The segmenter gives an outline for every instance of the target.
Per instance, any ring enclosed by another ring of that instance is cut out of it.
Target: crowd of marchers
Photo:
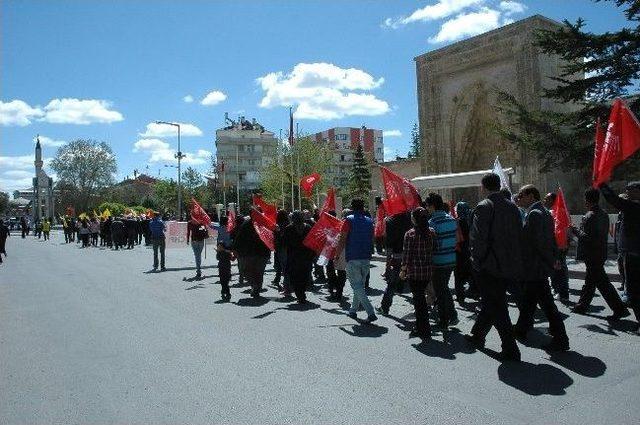
[[[430,320],[443,332],[459,323],[454,300],[463,308],[469,298],[479,299],[478,315],[466,340],[477,347],[483,347],[488,333],[495,326],[502,343],[501,359],[519,361],[520,353],[517,341],[524,342],[533,326],[536,309],[540,308],[548,320],[551,339],[543,348],[550,351],[569,351],[569,342],[563,318],[554,302],[569,302],[569,280],[567,264],[567,248],[558,246],[550,207],[556,201],[554,192],[543,196],[534,185],[524,185],[515,195],[502,188],[499,175],[488,173],[481,180],[486,197],[473,208],[463,201],[449,206],[437,193],[429,193],[417,208],[384,218],[384,234],[374,237],[374,220],[361,199],[352,200],[350,207],[340,212],[342,221],[338,240],[330,258],[318,262],[318,253],[310,249],[304,241],[319,217],[308,211],[277,211],[271,248],[264,240],[252,216],[222,216],[214,223],[193,213],[187,225],[187,241],[192,247],[196,262],[196,279],[201,277],[202,249],[211,229],[216,229],[216,254],[223,301],[230,301],[231,264],[237,261],[239,284],[249,284],[252,297],[261,298],[266,266],[272,258],[276,274],[272,283],[277,286],[282,297],[303,304],[307,302],[307,291],[314,278],[326,284],[330,301],[344,303],[346,281],[351,285],[351,302],[347,315],[356,320],[361,308],[367,313],[363,323],[371,323],[392,310],[394,297],[406,284],[411,289],[416,321],[410,336],[430,340],[432,332]],[[586,263],[586,276],[579,298],[571,310],[577,314],[587,313],[597,288],[612,311],[608,319],[614,321],[629,316],[629,306],[640,321],[640,182],[630,182],[623,194],[617,195],[606,184],[584,191],[585,212],[579,226],[571,226],[566,238],[577,239],[577,259]],[[143,243],[153,246],[153,269],[165,270],[165,224],[158,213],[150,216],[62,221],[66,242],[80,241],[83,246],[104,245],[118,249]],[[604,268],[608,253],[609,217],[601,207],[601,196],[620,213],[616,225],[616,248],[624,290],[622,298],[610,281]],[[372,256],[376,249],[387,257],[383,276],[387,285],[380,305],[375,309],[367,295]],[[0,222],[0,261],[5,250],[8,228]],[[514,299],[519,312],[517,322],[512,324],[508,308],[508,298]],[[328,211],[335,218],[337,211]],[[453,276],[453,291],[449,286]]]

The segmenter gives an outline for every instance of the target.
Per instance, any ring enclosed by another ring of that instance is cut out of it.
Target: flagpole
[[[299,210],[302,211],[301,196],[300,180],[301,176],[300,171],[299,152],[300,151],[296,150],[297,173],[298,189],[298,200]],[[299,123],[296,123],[296,142],[298,142],[299,134]]]
[[[282,129],[280,129],[279,132],[279,136],[278,147],[280,163],[281,173],[281,188],[282,204],[282,208],[284,211],[285,207],[284,182],[284,156],[282,138]]]
[[[239,211],[240,209],[240,193],[239,189],[240,183],[239,159],[239,147],[240,146],[236,145],[236,169],[237,173],[236,196],[237,197],[236,210]]]

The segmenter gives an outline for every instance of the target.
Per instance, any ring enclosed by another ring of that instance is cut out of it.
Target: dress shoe
[[[484,348],[485,344],[485,341],[480,339],[475,336],[471,334],[465,334],[464,337],[470,344],[477,348]]]
[[[568,339],[564,338],[563,339],[557,338],[553,338],[551,342],[550,343],[543,346],[543,350],[548,351],[556,352],[567,351],[570,349]]]
[[[377,307],[376,310],[379,314],[386,315],[388,315],[389,314],[389,310],[382,307]]]
[[[423,340],[430,340],[431,338],[431,336],[426,332],[422,332],[414,329],[414,330],[411,331],[409,335],[410,338],[419,338]]]
[[[375,315],[368,316],[366,320],[364,321],[367,323],[372,323],[377,320],[378,320],[378,317],[374,314]]]
[[[516,340],[524,344],[527,340],[527,332],[525,332],[521,330],[516,326],[518,325],[513,325],[513,333]]]
[[[503,351],[499,353],[498,352],[497,358],[502,362],[512,361],[513,362],[521,362],[521,355],[519,351]]]
[[[587,311],[587,307],[581,306],[583,305],[576,304],[571,310],[573,313],[582,315],[586,313]]]
[[[347,316],[355,320],[357,320],[357,314],[354,312],[349,312],[348,311]]]

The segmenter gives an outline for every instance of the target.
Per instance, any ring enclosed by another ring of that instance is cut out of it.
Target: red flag
[[[308,199],[312,194],[313,188],[317,182],[321,180],[321,175],[318,173],[313,173],[309,175],[302,178],[300,182],[300,186],[304,193]]]
[[[554,232],[558,248],[562,249],[566,249],[568,244],[567,231],[571,224],[571,218],[568,210],[566,204],[562,189],[558,188],[557,196],[551,210],[551,214],[554,219]]]
[[[596,124],[596,128],[594,146],[594,154],[592,176],[593,187],[597,188],[599,181],[599,167],[603,149],[605,138],[605,134],[602,130],[600,120],[598,117]]]
[[[380,204],[378,207],[376,215],[376,220],[374,228],[374,237],[379,238],[379,237],[383,237],[385,232],[384,220],[385,216],[385,212],[384,205]]]
[[[452,199],[449,203],[450,214],[454,219],[458,219],[457,214],[455,206],[456,205],[454,201]]]
[[[234,211],[230,209],[227,213],[228,220],[226,228],[227,232],[231,233],[235,228],[236,226],[236,215]]]
[[[252,202],[254,206],[260,207],[265,216],[275,223],[277,215],[277,209],[276,205],[268,203],[262,199],[261,195],[254,194],[252,197]]]
[[[294,133],[293,116],[292,109],[290,106],[290,114],[289,133],[289,145],[292,146],[294,145]]]
[[[615,100],[610,113],[609,121],[602,151],[601,159],[599,160],[597,185],[610,180],[612,174],[614,169],[625,160],[635,153],[640,147],[640,124],[638,120],[623,101],[619,98]]]
[[[320,211],[320,215],[322,215],[322,213],[332,211],[336,211],[336,204],[335,191],[334,187],[330,187],[327,192],[327,196],[323,205]]]
[[[406,179],[394,173],[386,167],[381,167],[382,176],[384,187],[386,194],[386,199],[384,202],[386,214],[390,216],[413,210],[420,206],[421,199],[416,188]]]
[[[191,218],[201,224],[208,226],[211,224],[211,220],[206,212],[198,203],[193,197],[192,199]]]
[[[276,224],[272,221],[262,213],[255,209],[251,209],[251,217],[253,224],[255,230],[262,241],[271,251],[275,251],[274,242],[274,234],[273,232]]]
[[[320,265],[325,265],[330,260],[334,258],[340,235],[342,224],[341,220],[326,213],[322,213],[303,241],[304,245],[318,254],[319,258],[317,262]]]

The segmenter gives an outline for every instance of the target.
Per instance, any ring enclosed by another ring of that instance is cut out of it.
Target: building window
[[[247,145],[246,148],[247,152],[254,152],[255,150],[255,145]]]
[[[340,140],[344,141],[347,140],[347,134],[338,134],[335,136],[335,140]]]
[[[340,155],[340,161],[345,161],[345,155]]]
[[[240,152],[244,152],[245,150],[245,146],[243,145],[238,145],[238,151]]]

